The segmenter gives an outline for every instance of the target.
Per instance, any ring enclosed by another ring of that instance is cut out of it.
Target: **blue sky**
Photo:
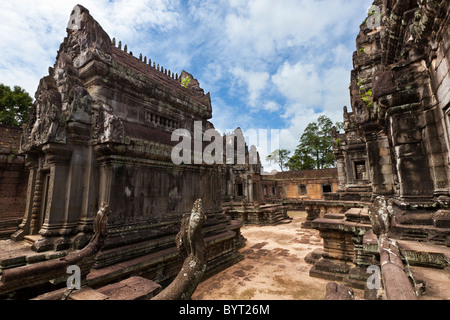
[[[48,74],[48,67],[53,66],[59,46],[66,34],[65,30],[72,8],[78,3],[85,6],[110,36],[122,41],[136,57],[140,53],[179,75],[185,69],[197,79],[204,90],[211,93],[213,112],[212,122],[221,132],[240,127],[244,129],[281,129],[280,147],[294,150],[306,125],[323,113],[334,121],[342,121],[342,109],[344,105],[349,106],[349,86],[355,40],[372,0],[189,0],[142,0],[132,1],[116,0],[40,1],[23,0],[3,2],[0,6],[0,82],[10,86],[19,85],[34,96],[40,78]]]

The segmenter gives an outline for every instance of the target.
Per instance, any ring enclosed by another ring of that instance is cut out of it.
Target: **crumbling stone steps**
[[[138,257],[93,270],[86,276],[87,285],[94,288],[100,286],[131,276],[138,275],[153,279],[159,283],[163,283],[176,275],[181,267],[181,262],[179,254],[174,242],[175,238],[171,238],[172,247],[161,250]],[[229,230],[223,233],[205,238],[205,244],[208,251],[208,271],[212,273],[216,272],[222,262],[226,265],[232,264],[240,260],[243,257],[236,251],[231,243],[236,236],[236,232]],[[161,279],[162,270],[164,270],[165,277]],[[239,223],[233,227],[236,228],[241,225]]]
[[[147,254],[153,252],[157,252],[174,246],[174,235],[168,235],[170,236],[160,237],[160,238],[122,246],[118,248],[107,249],[100,252],[96,259],[94,267],[100,269],[118,263],[136,258]]]
[[[407,300],[418,299],[422,294],[428,290],[428,294],[435,297],[442,297],[448,299],[450,290],[447,290],[450,286],[449,265],[450,267],[450,248],[432,243],[404,240],[397,240],[389,239],[386,235],[382,235],[380,239],[380,260],[382,271],[382,276],[386,295],[389,300]]]
[[[267,213],[266,212],[267,224],[271,225],[284,224],[292,222],[292,218],[288,217],[286,213],[287,212],[283,210],[282,212],[278,211],[271,211]]]
[[[73,293],[68,296],[68,300],[146,300],[150,299],[154,296],[161,290],[161,286],[153,281],[138,276],[134,276],[113,284],[108,285],[94,290],[93,288],[87,287]]]
[[[166,266],[171,261],[178,259],[178,250],[174,247],[156,252],[137,258],[129,260],[99,269],[94,269],[87,275],[86,280],[88,286],[92,287],[96,287],[108,284],[122,278],[150,269],[156,269],[158,264],[165,263]]]
[[[444,269],[450,266],[450,248],[446,246],[435,245],[435,244],[421,242],[404,240],[398,240],[399,247],[402,254],[405,258],[409,265],[418,266],[432,267],[437,268]]]
[[[120,246],[116,248],[105,248],[96,258],[95,268],[102,268],[124,261],[140,257],[148,254],[152,252],[157,252],[174,246],[174,241],[175,235],[169,235],[143,241]],[[227,224],[214,224],[214,225],[205,227],[203,230],[203,235],[205,239],[212,237],[215,235],[223,235],[227,233]]]
[[[19,224],[21,223],[22,219],[15,219],[11,220],[8,220],[0,221],[0,240],[4,239],[8,239],[18,228]]]
[[[64,288],[60,289],[40,295],[31,300],[115,300],[149,300],[161,291],[161,286],[153,281],[139,276],[134,276],[118,282],[94,289],[94,288],[87,286],[83,286],[80,290]]]
[[[439,245],[450,246],[450,228],[438,228],[431,225],[398,225],[391,227],[390,233],[393,237],[404,240],[412,240],[425,242],[426,241],[432,242]]]
[[[318,248],[311,252],[306,255],[304,259],[308,264],[310,264],[314,265],[317,261],[321,259],[323,255],[323,250],[322,248]]]
[[[10,240],[0,240],[0,246],[2,249],[0,252],[0,273],[6,269],[18,267],[26,265],[43,261],[55,259],[63,257],[69,252],[65,251],[49,251],[41,253],[35,252],[30,250],[30,244],[24,241],[17,242]]]

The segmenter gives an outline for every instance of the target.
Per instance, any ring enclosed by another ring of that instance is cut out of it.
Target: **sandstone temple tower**
[[[108,222],[108,235],[102,252],[97,256],[95,268],[111,268],[119,262],[146,257],[144,266],[137,264],[126,272],[145,274],[154,279],[164,281],[174,276],[180,263],[174,241],[182,216],[190,211],[195,200],[201,198],[207,219],[203,229],[209,263],[207,272],[212,272],[242,259],[237,250],[243,245],[239,222],[231,221],[222,212],[221,204],[220,175],[216,165],[175,165],[171,159],[172,148],[177,142],[171,141],[171,133],[177,128],[187,129],[193,136],[194,121],[201,121],[204,131],[214,127],[208,120],[212,117],[211,100],[193,76],[184,71],[179,76],[141,56],[135,57],[107,34],[84,6],[78,5],[73,9],[67,29],[67,34],[58,51],[55,64],[40,81],[21,144],[29,174],[26,211],[19,229],[12,237],[16,242],[25,241],[33,243],[30,253],[61,252],[83,248],[92,237],[94,216],[103,203],[108,203],[111,213]],[[27,263],[27,253],[23,253],[23,264]],[[182,79],[187,77],[191,80],[186,86]],[[110,279],[122,276],[116,272]]]
[[[356,41],[350,87],[351,111],[344,107],[345,133],[334,132],[335,148],[339,180],[339,191],[330,196],[334,203],[350,210],[333,214],[323,214],[311,222],[312,227],[320,230],[324,243],[322,258],[314,262],[310,275],[342,281],[351,286],[365,289],[368,276],[367,268],[372,265],[380,265],[387,299],[417,298],[426,277],[424,271],[415,266],[426,267],[431,274],[437,270],[447,270],[450,262],[450,101],[450,1],[375,0],[368,16],[361,25]],[[448,286],[448,281],[444,284],[437,282],[435,286]],[[429,278],[439,279],[439,272]],[[434,282],[430,280],[428,284],[431,291]],[[352,201],[360,206],[351,208]]]

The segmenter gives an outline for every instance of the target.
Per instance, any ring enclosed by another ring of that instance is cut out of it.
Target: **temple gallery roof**
[[[286,179],[316,179],[320,178],[333,179],[337,179],[338,173],[336,168],[331,168],[329,169],[323,169],[303,170],[289,171],[283,172],[279,172],[272,176],[275,180]]]

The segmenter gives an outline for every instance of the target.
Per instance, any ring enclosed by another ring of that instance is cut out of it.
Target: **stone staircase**
[[[280,204],[268,204],[249,202],[251,203],[241,202],[228,202],[226,203],[222,203],[223,212],[233,220],[238,220],[248,225],[276,225],[285,223],[289,223],[293,220],[287,215],[287,207]]]
[[[40,295],[32,299],[33,300],[102,300],[149,300],[161,291],[161,286],[153,281],[139,276],[132,276],[121,281],[96,288],[95,289],[89,286],[84,286],[80,290],[64,288]]]
[[[427,210],[420,208],[418,208],[416,213],[401,214],[402,212],[396,214],[395,223],[391,228],[391,235],[402,240],[413,240],[423,242],[430,242],[439,245],[450,246],[450,210],[439,210],[435,212],[431,210]]]
[[[119,282],[104,286],[97,289],[93,289],[89,287],[86,287],[72,293],[66,297],[66,300],[149,300],[161,291],[161,286],[153,281],[138,276],[134,276],[126,279]]]
[[[11,220],[6,220],[0,221],[0,240],[5,239],[9,239],[10,236],[17,230],[19,226],[22,221],[22,219],[9,219]]]

